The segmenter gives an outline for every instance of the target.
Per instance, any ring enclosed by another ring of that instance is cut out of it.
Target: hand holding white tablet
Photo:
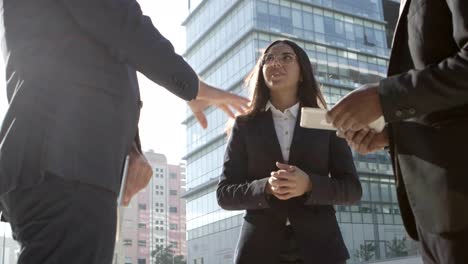
[[[306,128],[322,129],[329,130],[337,130],[331,123],[327,123],[326,116],[327,110],[325,109],[306,107],[302,107],[301,111],[301,115],[300,126]],[[369,123],[369,128],[373,130],[378,133],[382,132],[385,126],[385,122],[383,116],[382,116],[376,120],[370,124]]]

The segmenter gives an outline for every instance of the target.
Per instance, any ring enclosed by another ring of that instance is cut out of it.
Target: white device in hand
[[[129,159],[129,155],[127,155],[125,159],[124,166],[122,173],[121,187],[120,190],[117,200],[117,222],[116,239],[116,243],[117,245],[120,241],[120,235],[122,230],[123,218],[123,213],[125,209],[123,205],[123,199],[125,191],[126,184],[128,173]]]
[[[122,206],[123,202],[123,197],[125,192],[127,177],[128,173],[129,157],[130,159],[129,155],[127,155],[124,162],[124,167],[122,173],[121,180],[121,185],[119,193],[117,200],[117,204],[118,206]]]
[[[306,107],[302,107],[301,111],[301,115],[300,126],[304,128],[324,129],[327,130],[337,130],[334,126],[326,121],[326,115],[327,111],[326,109]],[[383,116],[382,116],[376,120],[370,124],[369,123],[369,128],[373,130],[378,133],[382,132],[385,126],[385,122]]]

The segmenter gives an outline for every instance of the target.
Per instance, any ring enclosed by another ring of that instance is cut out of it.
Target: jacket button
[[[401,117],[403,114],[404,113],[400,110],[397,110],[395,113],[395,114],[397,117]]]
[[[414,108],[410,108],[408,111],[410,115],[415,115],[416,114],[416,110]]]

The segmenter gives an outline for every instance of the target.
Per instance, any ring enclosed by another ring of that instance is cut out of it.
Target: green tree
[[[154,264],[186,264],[186,261],[182,255],[174,255],[171,244],[170,246],[166,247],[162,246],[157,246],[155,250],[151,252],[151,256],[154,257]]]
[[[403,239],[399,239],[396,237],[391,241],[387,241],[386,245],[388,258],[389,257],[399,257],[406,256],[408,255],[407,246],[406,241],[407,243],[406,237],[401,238]]]
[[[372,242],[364,242],[364,244],[361,244],[359,248],[355,251],[354,256],[356,258],[361,262],[366,262],[372,259],[374,256],[376,248],[375,244]]]

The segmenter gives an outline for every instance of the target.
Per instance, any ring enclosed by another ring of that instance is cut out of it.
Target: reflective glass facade
[[[299,44],[308,54],[329,106],[334,104],[345,94],[365,83],[378,81],[386,75],[389,50],[386,33],[382,0],[206,0],[191,1],[191,12],[185,22],[187,30],[187,49],[185,56],[198,73],[209,83],[246,96],[248,92],[243,86],[243,79],[253,67],[262,49],[274,40],[281,38],[289,38]],[[207,112],[209,128],[204,131],[187,111],[187,132],[187,213],[188,263],[231,263],[237,242],[243,211],[224,211],[217,205],[215,193],[216,184],[222,168],[222,162],[227,139],[225,132],[228,120],[225,114],[210,108]],[[364,156],[354,153],[354,159],[363,187],[363,200],[354,206],[336,206],[336,215],[351,256],[349,263],[359,263],[364,260],[359,256],[361,245],[372,243],[375,247],[371,260],[384,259],[399,256],[388,246],[391,240],[406,238],[395,194],[395,185],[389,156],[384,152]],[[415,248],[408,242],[405,254],[415,254]]]

